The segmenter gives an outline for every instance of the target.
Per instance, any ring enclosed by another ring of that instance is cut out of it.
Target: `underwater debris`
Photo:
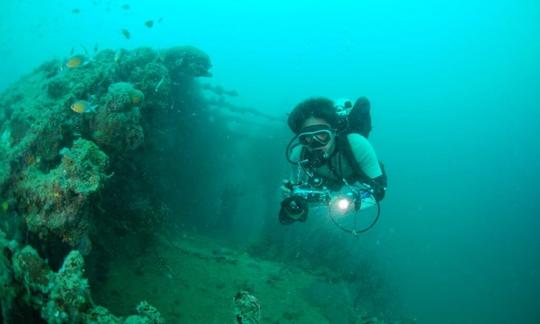
[[[165,77],[162,77],[155,87],[154,90],[154,92],[158,92],[159,89],[165,79]]]
[[[152,28],[154,25],[154,21],[152,20],[148,20],[143,24],[148,28]]]
[[[5,147],[8,148],[10,147],[11,143],[11,133],[10,128],[7,127],[4,131],[0,137],[0,145]]]
[[[131,36],[130,32],[126,29],[122,29],[121,32],[123,36],[127,39],[130,39],[131,37]]]
[[[130,5],[128,4],[123,4],[121,7],[122,9],[127,11],[128,10],[130,9]]]
[[[202,89],[212,92],[217,95],[220,96],[229,96],[234,97],[238,96],[238,92],[235,90],[225,90],[222,86],[218,85],[212,85],[208,83],[202,83],[201,86]]]
[[[279,122],[283,122],[285,120],[282,118],[266,114],[254,108],[248,107],[241,107],[233,104],[229,102],[222,96],[217,98],[209,98],[206,100],[208,105],[213,106],[217,108],[222,108],[226,109],[231,112],[235,113],[244,114],[248,114],[259,117],[263,118],[269,121]]]
[[[241,324],[256,324],[260,323],[260,315],[261,307],[256,297],[252,295],[247,291],[242,290],[237,293],[233,298],[234,306],[234,312],[236,323]]]
[[[80,13],[80,9],[76,8],[74,8],[73,10],[72,8],[72,13],[75,14],[79,14]]]

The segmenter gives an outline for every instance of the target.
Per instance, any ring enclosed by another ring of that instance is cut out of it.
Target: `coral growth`
[[[6,321],[9,317],[11,313],[13,304],[18,293],[18,288],[15,281],[11,264],[10,257],[12,254],[12,250],[14,247],[6,238],[4,232],[0,230],[0,302],[1,318]]]
[[[95,128],[93,135],[94,140],[112,154],[119,154],[134,150],[141,146],[144,141],[144,132],[141,124],[141,115],[139,105],[143,102],[144,95],[141,91],[135,89],[130,83],[121,82],[110,85],[107,93],[104,97],[104,107],[96,113]]]
[[[116,168],[124,168],[125,161],[129,161],[146,141],[145,133],[155,134],[150,124],[151,116],[172,106],[171,97],[172,76],[180,75],[193,77],[207,75],[211,65],[208,56],[198,49],[186,45],[158,52],[149,48],[140,48],[132,51],[122,50],[116,52],[105,50],[98,53],[85,64],[70,70],[59,60],[53,60],[45,63],[10,87],[0,98],[0,191],[4,200],[14,198],[17,202],[15,211],[24,219],[27,229],[45,239],[52,235],[75,247],[89,236],[89,215],[93,212],[88,202],[106,187],[106,172],[120,174]],[[86,100],[97,107],[95,113],[76,113],[69,108],[75,100]],[[107,171],[108,160],[113,170]]]
[[[55,272],[51,270],[46,261],[42,259],[34,249],[28,245],[20,249],[12,242],[6,241],[4,232],[0,231],[0,280],[0,299],[2,310],[2,318],[6,322],[10,322],[12,318],[11,312],[14,307],[16,297],[26,301],[27,306],[39,312],[42,319],[49,323],[161,323],[161,315],[155,308],[145,302],[141,302],[137,308],[138,315],[131,316],[124,320],[111,314],[106,308],[95,305],[91,297],[89,284],[84,275],[84,259],[78,250],[71,251],[65,258],[59,271]]]
[[[172,89],[174,81],[189,82],[189,78],[209,75],[210,61],[207,55],[195,48],[185,46],[159,52],[148,48],[115,51],[107,50],[101,51],[78,68],[67,68],[59,59],[46,62],[6,90],[0,97],[0,200],[7,209],[2,212],[0,226],[5,228],[6,220],[14,219],[19,226],[11,226],[10,230],[25,230],[27,235],[14,233],[9,237],[35,237],[33,244],[60,242],[69,247],[80,249],[68,253],[59,272],[54,272],[31,245],[18,250],[16,242],[7,240],[0,230],[0,299],[3,320],[10,320],[14,305],[24,305],[38,311],[42,318],[51,323],[73,322],[120,323],[123,319],[113,316],[105,308],[94,305],[90,297],[88,281],[83,276],[83,261],[81,253],[89,253],[93,244],[89,239],[94,235],[105,241],[114,237],[104,229],[139,227],[142,220],[157,220],[163,205],[148,195],[143,177],[133,175],[141,165],[137,152],[145,145],[148,136],[157,134],[153,128],[154,115],[179,105],[173,102]],[[158,310],[142,302],[137,308],[138,314],[125,320],[131,323],[161,323]],[[96,107],[95,112],[72,111],[70,107],[76,100],[84,100]],[[108,225],[104,228],[97,224],[100,220]],[[114,213],[114,218],[100,216]],[[131,190],[116,190],[120,186]]]
[[[50,276],[49,285],[50,288],[46,305],[41,310],[42,317],[50,323],[62,323],[68,321],[80,321],[85,313],[92,307],[92,304],[88,282],[83,276],[84,266],[84,261],[82,255],[77,251],[71,251],[65,259],[61,269],[56,273]]]
[[[152,306],[145,301],[142,301],[136,308],[138,315],[132,315],[128,317],[124,323],[127,324],[159,324],[164,322],[161,317],[161,315],[157,309]]]
[[[0,206],[10,212],[0,211],[0,229],[18,232],[8,233],[10,238],[32,238],[29,242],[36,250],[29,246],[19,250],[4,248],[0,260],[0,300],[4,319],[8,318],[13,301],[40,310],[42,317],[51,322],[80,321],[84,313],[87,321],[103,322],[103,318],[112,323],[120,321],[105,310],[94,306],[89,298],[88,283],[82,279],[82,259],[79,253],[86,255],[98,244],[106,245],[119,233],[135,233],[134,229],[152,231],[166,208],[159,196],[153,192],[148,170],[159,167],[149,157],[160,151],[160,122],[182,120],[185,106],[194,102],[193,79],[199,76],[209,76],[210,60],[205,53],[193,47],[181,46],[159,51],[147,48],[114,51],[110,50],[99,51],[92,57],[86,55],[84,64],[69,67],[61,60],[49,60],[9,87],[0,97]],[[155,309],[141,303],[135,321],[156,323],[160,321]],[[46,254],[53,245],[62,246],[51,260],[47,254],[51,267],[37,253]],[[79,101],[87,102],[92,110],[71,110],[72,104]],[[52,272],[65,256],[64,267],[57,273]],[[66,250],[79,249],[66,256]]]
[[[43,173],[37,166],[30,167],[21,173],[20,179],[13,188],[14,196],[18,198],[18,207],[29,229],[45,237],[52,233],[70,245],[75,246],[84,238],[88,228],[88,218],[91,211],[89,203],[94,193],[98,192],[104,185],[107,178],[106,172],[108,164],[108,158],[93,142],[82,139],[77,139],[70,149],[64,148],[59,153],[62,157],[58,166],[47,173]]]
[[[211,76],[209,70],[211,67],[210,59],[205,53],[191,46],[179,46],[164,51],[162,55],[164,64],[168,69],[171,74],[172,79],[174,79],[179,75],[187,75],[192,77]]]

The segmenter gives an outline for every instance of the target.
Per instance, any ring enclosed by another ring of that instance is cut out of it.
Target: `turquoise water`
[[[161,48],[182,44],[194,45],[208,53],[212,60],[213,82],[239,91],[236,104],[253,107],[273,116],[283,117],[298,102],[309,96],[345,97],[368,96],[373,104],[374,130],[370,139],[387,167],[390,184],[380,223],[360,241],[375,257],[404,315],[417,319],[419,323],[539,323],[540,319],[537,302],[540,296],[538,231],[540,227],[537,184],[540,179],[540,41],[540,3],[536,1],[457,1],[437,4],[429,1],[377,1],[359,3],[350,1],[299,1],[292,4],[282,1],[265,1],[254,4],[248,1],[103,1],[22,1],[6,0],[0,4],[0,90],[51,57],[68,57],[71,49],[135,48],[141,46]],[[264,167],[278,179],[262,177],[253,183],[277,183],[287,163],[283,158],[284,141],[268,143],[265,124],[255,128],[255,140],[245,145],[256,146],[257,135],[264,139],[263,152],[275,151],[274,161]],[[268,203],[262,186],[254,189],[258,197],[250,202],[250,209],[255,210]],[[237,155],[241,170],[256,170],[259,164],[248,156]],[[250,217],[238,219],[236,226],[243,229],[261,229]],[[276,138],[285,138],[289,131],[283,126]],[[128,29],[132,35],[129,40],[122,35],[121,29]],[[149,19],[155,20],[152,29],[143,24]]]

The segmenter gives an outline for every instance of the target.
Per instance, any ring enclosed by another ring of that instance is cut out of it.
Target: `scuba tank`
[[[371,115],[370,113],[371,107],[369,100],[365,97],[359,97],[354,104],[348,99],[337,99],[334,106],[340,119],[339,121],[338,130],[340,134],[359,133],[367,139],[372,128]]]

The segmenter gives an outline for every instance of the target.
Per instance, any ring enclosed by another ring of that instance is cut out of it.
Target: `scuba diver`
[[[279,217],[280,224],[290,224],[296,221],[306,221],[308,214],[309,206],[315,203],[326,205],[332,220],[339,228],[355,235],[365,232],[374,226],[380,215],[380,201],[384,198],[387,185],[387,179],[385,171],[368,139],[371,128],[370,103],[367,98],[361,97],[353,103],[349,100],[332,101],[325,98],[310,98],[298,104],[289,115],[288,125],[295,135],[288,144],[286,151],[286,159],[295,166],[290,178],[285,180],[281,188],[283,195]],[[375,217],[362,228],[346,226],[339,222],[332,214],[337,210],[357,215],[372,207],[376,208]]]

